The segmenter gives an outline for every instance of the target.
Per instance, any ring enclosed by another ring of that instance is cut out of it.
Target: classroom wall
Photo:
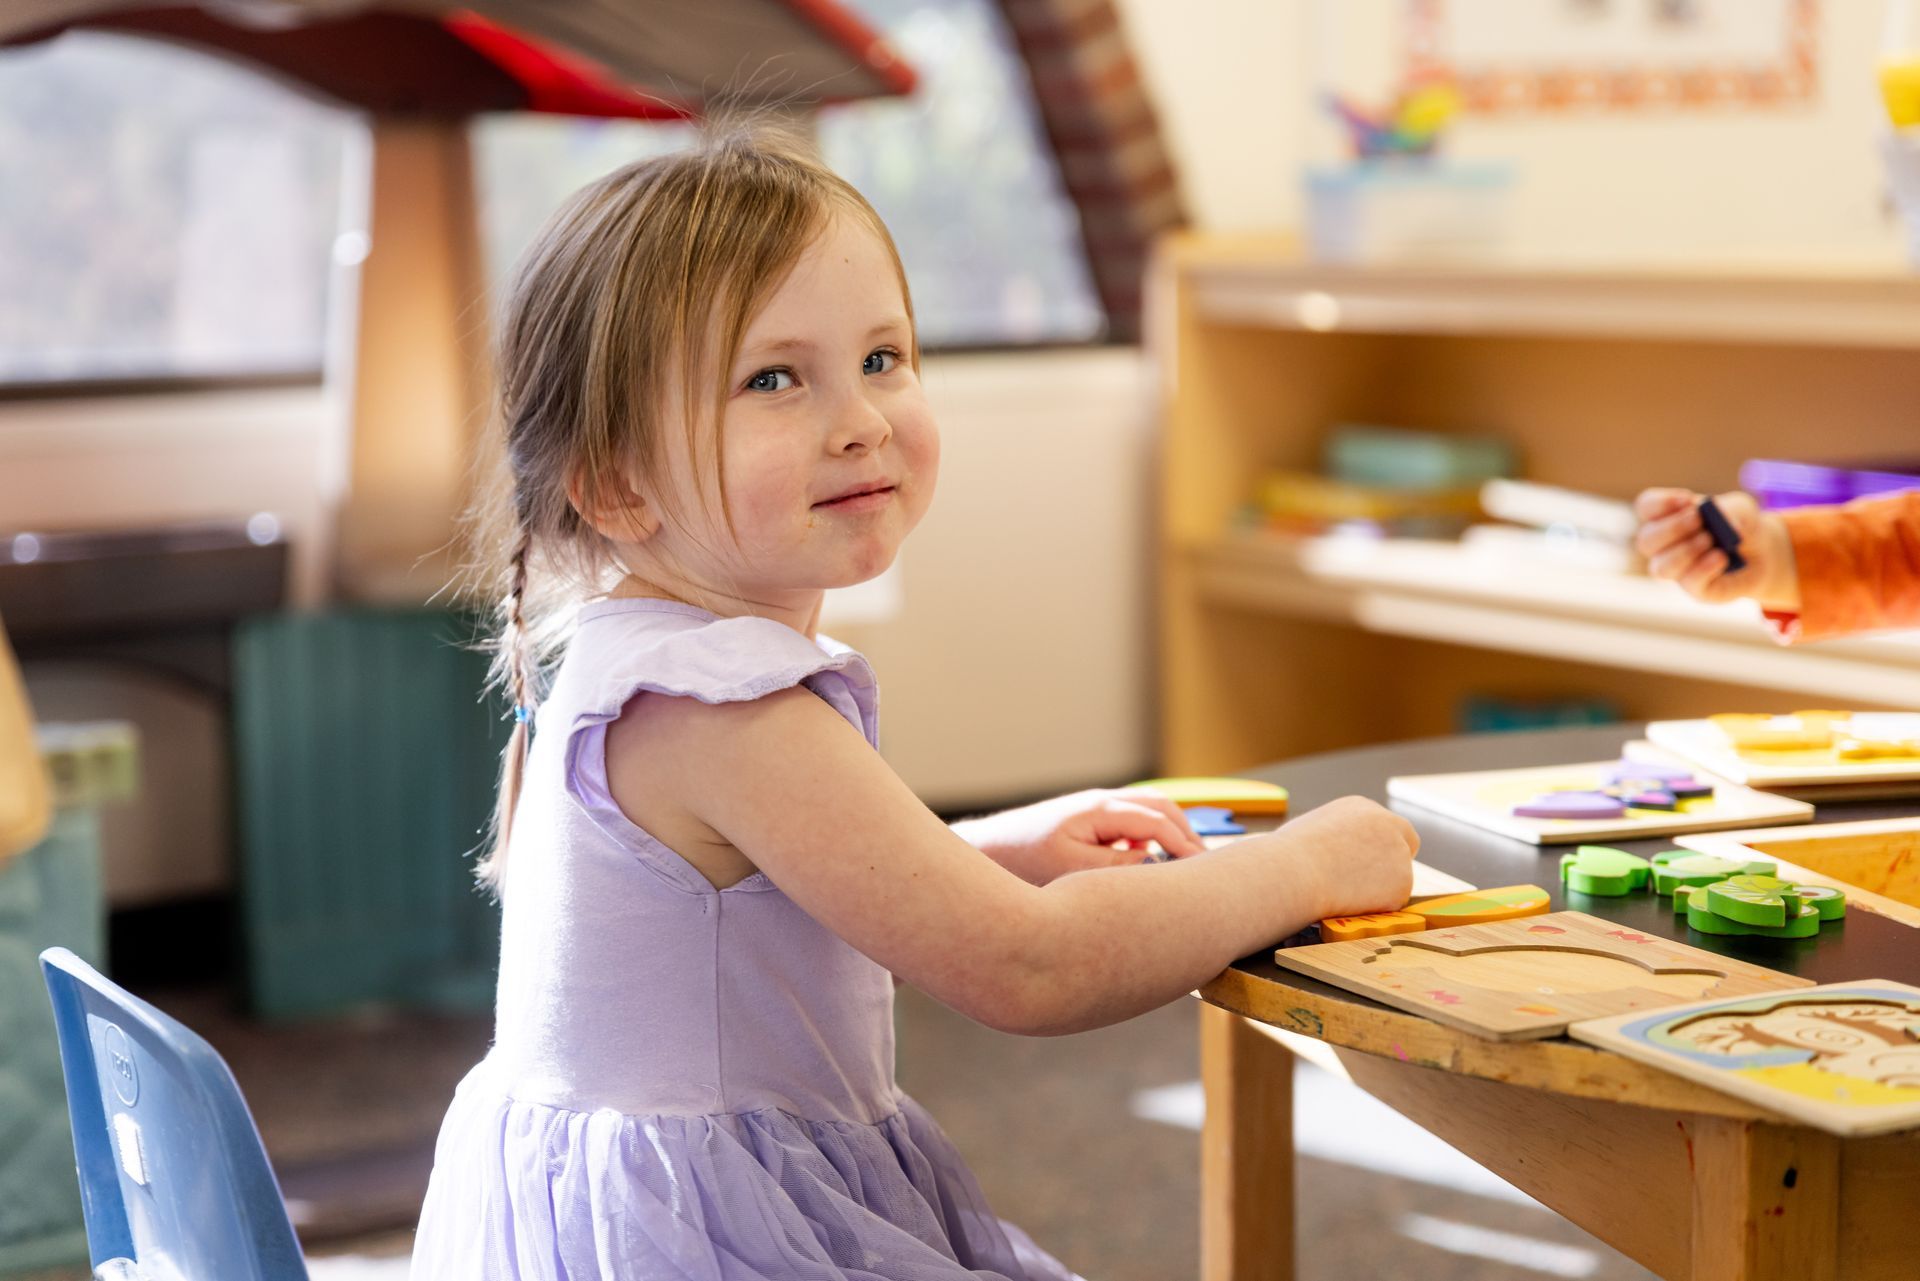
[[[302,604],[318,600],[325,589],[328,515],[340,418],[337,404],[316,387],[0,402],[0,529],[108,528],[246,516],[263,511],[276,513],[291,545],[293,599]]]
[[[1150,752],[1147,486],[1153,415],[1145,362],[1136,347],[928,358],[923,374],[944,436],[941,494],[902,557],[894,592],[829,617],[830,628],[874,658],[884,690],[883,754],[932,806],[967,808],[1052,789],[1139,777]],[[294,603],[309,606],[325,598],[331,552],[325,478],[338,468],[339,407],[317,388],[0,404],[0,529],[106,527],[276,512],[293,547]],[[106,844],[109,897],[125,906],[228,885],[226,792],[218,785],[225,747],[218,715],[138,673],[44,663],[29,669],[29,685],[43,719],[131,718],[141,730],[148,789],[109,816]]]
[[[1902,248],[1872,143],[1882,119],[1873,72],[1885,0],[1829,0],[1821,6],[1819,93],[1811,104],[1760,111],[1672,110],[1545,117],[1465,117],[1449,145],[1461,158],[1510,160],[1520,174],[1511,209],[1511,250],[1519,258],[1561,261],[1796,264],[1816,261],[1898,265]],[[1384,101],[1399,72],[1401,0],[1209,0],[1204,22],[1189,7],[1148,0],[1118,1],[1181,168],[1189,208],[1202,228],[1259,231],[1301,222],[1298,166],[1340,156],[1338,134],[1313,102],[1313,85],[1328,81],[1363,102]]]
[[[1157,418],[1147,365],[1138,347],[1106,347],[1038,353],[932,357],[924,363],[926,387],[943,432],[939,497],[900,558],[900,612],[885,622],[842,626],[834,634],[868,654],[882,678],[882,755],[935,808],[954,809],[1141,777],[1149,770],[1152,728],[1149,656],[1153,499],[1150,472]]]

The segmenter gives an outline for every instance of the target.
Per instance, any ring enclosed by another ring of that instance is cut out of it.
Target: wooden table
[[[1501,1043],[1460,1032],[1282,969],[1264,951],[1240,961],[1200,991],[1202,1070],[1207,1103],[1202,1148],[1202,1275],[1205,1281],[1284,1281],[1294,1275],[1291,1085],[1294,1053],[1335,1059],[1354,1082],[1586,1230],[1670,1281],[1912,1281],[1920,1271],[1920,1132],[1845,1140],[1633,1061],[1567,1039]],[[1561,849],[1535,847],[1396,803],[1422,832],[1422,860],[1482,887],[1529,882],[1552,890],[1555,910],[1571,906],[1622,924],[1825,983],[1872,977],[1920,984],[1920,932],[1859,910],[1834,935],[1795,943],[1692,935],[1654,895],[1566,903],[1556,875]],[[1432,740],[1318,756],[1250,772],[1290,788],[1296,813],[1348,792],[1384,799],[1392,775],[1609,759],[1637,732],[1628,726]],[[1820,808],[1820,822],[1887,817],[1917,808],[1884,802]],[[1672,846],[1654,839],[1619,845],[1644,855]]]

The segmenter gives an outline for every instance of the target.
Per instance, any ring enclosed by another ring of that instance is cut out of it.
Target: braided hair
[[[531,740],[531,720],[538,703],[535,662],[526,624],[525,606],[532,535],[523,522],[519,538],[510,557],[509,588],[498,609],[503,623],[495,644],[496,683],[504,685],[511,697],[514,723],[504,757],[488,851],[475,872],[484,881],[497,884],[503,868]]]

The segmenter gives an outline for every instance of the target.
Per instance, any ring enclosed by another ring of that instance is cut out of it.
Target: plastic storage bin
[[[1321,262],[1358,265],[1409,261],[1479,259],[1495,256],[1507,238],[1507,210],[1513,178],[1508,166],[1484,163],[1473,164],[1415,157],[1360,162],[1337,168],[1310,168],[1304,178],[1310,254]]]
[[[1856,469],[1777,460],[1757,459],[1743,463],[1739,475],[1741,487],[1754,495],[1764,508],[1778,510],[1811,505],[1841,504],[1858,498],[1920,488],[1920,459],[1883,465],[1879,468]]]

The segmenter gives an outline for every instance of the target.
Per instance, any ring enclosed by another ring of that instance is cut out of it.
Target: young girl
[[[1634,506],[1641,525],[1635,541],[1652,575],[1676,581],[1694,597],[1716,603],[1745,597],[1759,602],[1782,641],[1803,641],[1883,628],[1920,627],[1920,491],[1854,501],[1844,506],[1815,506],[1778,513],[1762,511],[1750,495],[1734,492],[1715,499],[1740,536],[1744,569],[1729,573],[1727,556],[1714,546],[1697,513],[1702,496],[1683,489],[1655,488],[1640,493]]]
[[[503,329],[502,378],[513,517],[503,656],[518,705],[532,709],[542,623],[530,590],[544,583],[586,596],[550,691],[510,745],[491,875],[505,908],[494,1048],[461,1085],[443,1128],[412,1264],[416,1279],[539,1278],[1066,1278],[1067,1270],[993,1215],[948,1139],[893,1082],[892,976],[997,1029],[1041,1035],[1097,1027],[1158,1007],[1317,917],[1401,906],[1410,892],[1411,826],[1370,802],[1351,797],[1204,856],[1141,864],[1146,840],[1184,857],[1203,851],[1176,807],[1146,793],[1087,792],[948,829],[876,755],[876,681],[863,658],[814,631],[824,591],[880,574],[930,503],[939,456],[902,268],[884,226],[855,190],[794,148],[744,133],[618,171],[579,193],[550,224],[520,270]]]

